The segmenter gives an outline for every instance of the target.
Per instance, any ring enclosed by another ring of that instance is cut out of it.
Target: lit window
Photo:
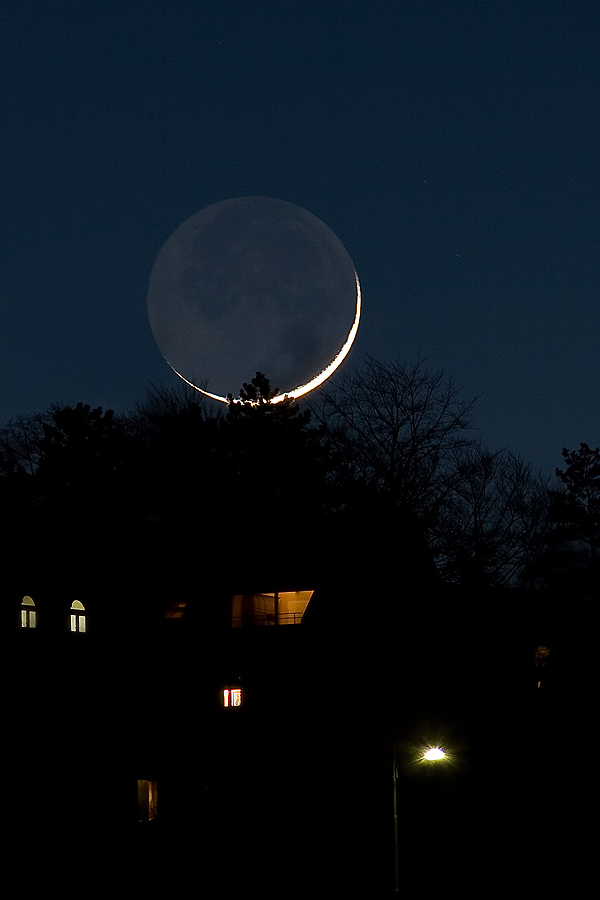
[[[157,815],[157,785],[156,781],[142,780],[138,780],[138,824],[148,823],[155,819]]]
[[[225,688],[223,691],[223,707],[240,707],[242,704],[242,693],[241,688]]]
[[[83,605],[80,601],[76,600],[71,604],[70,619],[70,632],[85,633],[87,630],[87,624],[85,610]]]
[[[21,627],[26,628],[36,628],[37,621],[35,605],[33,599],[29,596],[24,596],[21,603]]]
[[[183,614],[186,607],[186,601],[179,600],[175,600],[170,603],[168,608],[165,613],[165,619],[179,619],[183,617]]]
[[[278,592],[241,595],[233,595],[232,600],[232,625],[235,628],[253,626],[287,625],[299,625],[314,592],[308,591]]]

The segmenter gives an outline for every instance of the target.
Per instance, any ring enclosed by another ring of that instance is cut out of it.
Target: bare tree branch
[[[388,492],[396,503],[407,506],[424,520],[430,518],[452,484],[455,476],[452,452],[470,443],[471,415],[475,399],[467,403],[460,398],[460,390],[443,371],[432,372],[419,360],[409,367],[399,362],[388,364],[367,357],[363,370],[331,380],[311,406],[316,419],[327,425],[334,446],[350,463],[355,478],[376,489]]]

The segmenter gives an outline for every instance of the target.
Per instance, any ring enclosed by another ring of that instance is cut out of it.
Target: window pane
[[[158,809],[157,800],[157,781],[138,780],[138,823],[147,823],[151,821],[156,817]]]

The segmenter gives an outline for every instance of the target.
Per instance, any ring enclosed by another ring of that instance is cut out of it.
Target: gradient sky
[[[363,291],[363,319],[350,366],[366,353],[383,360],[422,358],[453,376],[467,397],[484,392],[476,406],[477,433],[493,450],[504,446],[550,473],[561,461],[560,448],[600,444],[599,162],[600,6],[591,0],[360,2],[255,2],[251,0],[172,0],[168,2],[5,0],[0,7],[1,222],[0,305],[0,424],[17,414],[46,408],[51,401],[80,401],[126,411],[143,398],[149,384],[176,382],[153,340],[146,316],[146,292],[151,267],[164,241],[190,215],[212,203],[236,196],[265,195],[297,203],[323,220],[344,243],[357,268]]]

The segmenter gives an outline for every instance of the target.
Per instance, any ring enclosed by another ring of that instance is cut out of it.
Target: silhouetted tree
[[[564,470],[557,468],[556,475],[564,486],[564,493],[554,492],[553,497],[552,521],[556,524],[564,539],[574,547],[584,558],[590,568],[597,569],[600,551],[600,448],[591,449],[586,443],[582,443],[578,451],[570,451],[564,448],[562,454],[567,464]]]
[[[419,361],[410,366],[399,363],[383,363],[368,357],[361,371],[334,379],[320,391],[318,400],[312,406],[319,421],[327,424],[331,441],[347,464],[346,475],[351,474],[354,483],[388,495],[394,504],[404,507],[417,515],[425,524],[435,519],[439,507],[444,504],[458,477],[455,461],[457,450],[472,442],[469,432],[474,401],[461,401],[459,390],[443,371],[431,372]]]
[[[521,459],[506,451],[491,453],[479,444],[460,449],[456,461],[457,478],[429,533],[431,546],[442,575],[451,582],[480,588],[510,585],[527,562],[538,552],[545,533],[545,523],[548,506],[547,480]]]
[[[64,487],[76,485],[78,481],[84,480],[89,484],[90,477],[112,473],[122,462],[124,443],[127,439],[119,421],[112,410],[103,410],[101,406],[93,409],[88,404],[78,403],[75,407],[63,406],[53,407],[50,420],[42,422],[42,435],[38,443],[39,456],[36,473],[42,478],[52,478],[56,483],[61,482]]]
[[[281,537],[281,544],[292,544],[306,528],[314,529],[328,502],[327,489],[329,466],[329,451],[324,427],[312,427],[310,410],[302,410],[290,397],[276,403],[271,401],[277,394],[263,374],[258,372],[252,382],[243,384],[239,401],[229,397],[227,416],[224,424],[225,456],[228,463],[228,476],[243,514],[264,521],[265,525],[274,526]]]
[[[192,415],[208,419],[219,418],[221,404],[215,405],[207,396],[183,383],[176,386],[152,385],[147,391],[145,402],[136,404],[133,414],[127,415],[127,420],[134,431],[147,436],[167,422],[188,412]]]
[[[192,582],[191,569],[195,566],[195,581],[199,581],[201,568],[206,570],[206,559],[213,557],[216,566],[215,546],[222,546],[226,539],[223,529],[226,519],[224,491],[225,474],[221,449],[223,416],[216,407],[201,394],[186,387],[168,388],[152,386],[145,401],[128,417],[130,431],[134,434],[139,450],[130,478],[137,511],[138,530],[144,534],[144,552],[149,560],[155,581],[164,576],[173,585]]]
[[[282,561],[282,553],[299,552],[300,543],[316,531],[326,505],[328,458],[323,429],[310,427],[310,411],[303,411],[289,398],[273,404],[274,391],[265,376],[259,373],[241,388],[239,400],[230,397],[225,411],[186,391],[153,390],[146,403],[135,411],[135,428],[144,445],[139,461],[140,500],[158,559],[168,555],[183,561],[202,558],[203,578],[212,568],[242,566],[249,570],[251,558]],[[189,564],[181,562],[180,572]]]
[[[249,383],[244,382],[240,390],[240,395],[239,400],[235,399],[231,393],[226,396],[230,411],[238,409],[248,411],[254,406],[263,406],[272,404],[272,400],[278,395],[280,389],[271,387],[269,379],[262,372],[257,372],[254,378]],[[283,400],[289,408],[294,405],[290,397]]]
[[[360,533],[361,547],[370,553],[391,552],[401,536],[415,529],[424,531],[444,577],[455,583],[509,584],[539,538],[546,494],[539,478],[521,461],[507,452],[492,454],[473,442],[469,432],[473,402],[463,402],[451,379],[421,366],[386,365],[369,359],[363,373],[342,377],[322,391],[320,401],[303,410],[291,397],[273,402],[278,393],[261,372],[241,386],[239,400],[229,396],[227,406],[216,406],[192,390],[152,388],[145,403],[127,416],[80,403],[74,407],[53,405],[47,412],[13,420],[0,434],[0,490],[5,508],[27,534],[42,534],[50,556],[68,543],[73,554],[136,554],[151,559],[155,573],[171,559],[171,573],[191,572],[195,565],[220,567],[251,556],[282,559],[282,554],[309,554],[335,543],[340,552]],[[598,453],[583,445],[579,455],[568,455],[563,490],[553,500],[556,539],[562,514],[561,539],[584,541],[593,561],[598,553],[597,509]]]
[[[114,410],[93,409],[87,404],[79,403],[74,407],[62,404],[52,404],[46,412],[17,417],[9,421],[0,432],[0,452],[3,456],[5,468],[21,469],[32,475],[43,473],[38,480],[47,478],[55,482],[62,481],[73,486],[80,477],[87,478],[92,471],[98,473],[118,465],[127,437],[126,418],[115,416]]]
[[[557,468],[556,475],[560,483],[549,491],[549,508],[546,526],[545,546],[527,569],[525,575],[526,582],[574,598],[590,598],[597,595],[600,584],[600,448],[592,449],[583,442],[578,451],[561,450],[567,466],[563,469]]]
[[[20,415],[10,420],[0,431],[0,452],[3,462],[4,471],[22,469],[30,474],[36,471],[40,457],[40,442],[43,437],[43,425],[52,421],[53,406],[45,413],[34,413],[27,415]]]
[[[39,457],[36,471],[32,475],[35,493],[34,517],[48,551],[54,548],[55,559],[65,555],[82,566],[84,561],[116,559],[123,554],[125,546],[132,546],[135,538],[133,525],[137,519],[134,473],[139,456],[137,441],[129,432],[123,419],[115,416],[114,411],[79,403],[75,406],[53,406],[48,421],[42,423],[42,436],[38,443]]]
[[[419,360],[412,365],[382,363],[369,357],[360,371],[331,380],[320,392],[318,401],[312,404],[319,420],[327,425],[330,439],[338,453],[336,475],[346,502],[356,507],[371,508],[389,531],[394,531],[394,510],[417,517],[442,575],[448,582],[484,586],[510,585],[528,560],[540,549],[547,505],[547,482],[522,460],[507,451],[491,452],[475,441],[470,429],[475,399],[462,401],[458,387],[441,371],[429,371]]]

